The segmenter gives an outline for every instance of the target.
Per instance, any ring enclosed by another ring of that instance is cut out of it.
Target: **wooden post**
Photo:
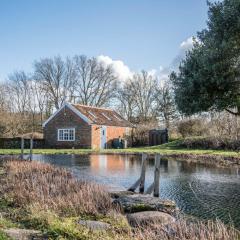
[[[160,161],[161,157],[160,159],[160,154],[156,154],[155,157],[155,164],[154,179],[154,197],[159,197],[159,193],[160,181]]]
[[[30,161],[32,161],[32,157],[33,143],[33,139],[31,136],[30,141],[30,159],[29,157]]]
[[[128,187],[128,191],[134,192],[139,185],[140,183],[140,177],[129,189]]]
[[[142,193],[144,192],[145,178],[146,168],[146,164],[147,154],[144,154],[143,152],[142,157],[142,166],[140,179],[139,192]]]
[[[153,192],[154,188],[154,182],[153,182],[146,191],[145,194],[151,194]]]
[[[144,191],[145,176],[146,166],[146,162],[147,156],[146,154],[142,154],[142,161],[141,174],[139,179],[129,188],[128,187],[128,191],[130,191],[134,192],[139,185],[139,189],[140,193],[143,193]]]
[[[24,139],[22,136],[21,141],[21,160],[23,160],[24,154]]]

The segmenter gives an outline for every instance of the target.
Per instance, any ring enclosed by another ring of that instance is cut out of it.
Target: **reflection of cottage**
[[[117,169],[118,173],[123,172],[126,170],[126,165],[125,165],[127,161],[124,160],[126,160],[126,156],[118,155],[120,154],[112,155],[104,155],[94,154],[90,156],[91,162],[91,169],[97,172],[99,172],[99,170],[116,171]]]
[[[131,132],[133,125],[122,117],[116,112],[113,110],[102,108],[92,107],[83,105],[66,103],[57,111],[43,124],[44,130],[44,136],[45,142],[47,147],[66,148],[72,148],[70,147],[81,148],[104,148],[111,147],[114,140],[119,138],[123,138]]]

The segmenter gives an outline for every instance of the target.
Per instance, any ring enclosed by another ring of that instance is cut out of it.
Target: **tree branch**
[[[231,110],[226,108],[225,110],[229,113],[235,115],[236,116],[240,116],[240,112],[239,111],[235,112]]]

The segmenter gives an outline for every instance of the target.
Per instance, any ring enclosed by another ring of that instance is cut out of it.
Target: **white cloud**
[[[161,66],[157,69],[152,69],[148,71],[148,75],[149,74],[157,78],[157,80],[160,85],[164,85],[165,83],[169,81],[169,77],[170,73],[171,72],[169,68],[166,68],[162,66]]]
[[[181,43],[179,47],[179,51],[175,58],[173,60],[171,66],[172,69],[173,67],[173,70],[177,70],[179,66],[180,63],[185,56],[187,51],[191,50],[193,46],[194,40],[194,38],[192,37],[190,37],[188,38]]]
[[[160,85],[160,86],[164,86],[165,84],[165,83],[169,82],[169,76],[171,72],[171,70],[170,69],[165,67],[165,68],[160,66],[160,70],[158,74],[158,81]]]
[[[132,77],[133,73],[129,68],[123,61],[119,60],[114,60],[108,56],[102,55],[101,55],[97,57],[97,60],[102,63],[106,65],[111,65],[116,74],[121,81],[125,81],[131,77]]]
[[[187,51],[185,50],[190,50],[193,46],[193,41],[194,43],[193,37],[190,37],[184,41],[180,44],[180,49]]]
[[[180,63],[181,61],[185,56],[187,51],[192,49],[194,42],[194,37],[190,37],[185,40],[181,42],[179,46],[179,50],[176,56],[173,60],[171,65],[168,67],[159,66],[159,68],[157,69],[151,69],[147,71],[148,73],[149,74],[157,78],[159,84],[164,85],[164,83],[168,82],[169,80],[169,76],[172,71],[177,71]],[[101,55],[97,57],[98,61],[99,61],[106,65],[112,65],[113,68],[120,80],[124,82],[125,81],[132,77],[135,72],[130,70],[130,69],[123,61],[119,60],[114,60],[110,57],[105,55]]]
[[[154,77],[158,76],[157,75],[157,71],[158,73],[157,69],[152,69],[148,71],[148,74]]]
[[[122,82],[126,81],[133,76],[135,72],[130,70],[130,69],[123,61],[119,60],[114,60],[110,57],[105,55],[101,55],[97,57],[97,60],[107,66],[107,65],[111,65],[116,74]],[[158,80],[158,82],[162,83],[166,82],[169,78],[169,74],[170,72],[168,68],[163,68],[165,67],[161,66],[157,69],[152,69],[146,72],[149,72],[147,73],[157,78]]]

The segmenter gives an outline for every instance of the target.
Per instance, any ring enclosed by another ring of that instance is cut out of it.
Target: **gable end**
[[[66,107],[70,109],[73,112],[79,117],[87,123],[90,124],[92,123],[89,118],[88,118],[74,107],[70,104],[66,102],[67,103],[65,103],[52,115],[43,123],[43,127],[45,127],[54,117],[55,119],[55,115],[56,117],[58,113]]]

